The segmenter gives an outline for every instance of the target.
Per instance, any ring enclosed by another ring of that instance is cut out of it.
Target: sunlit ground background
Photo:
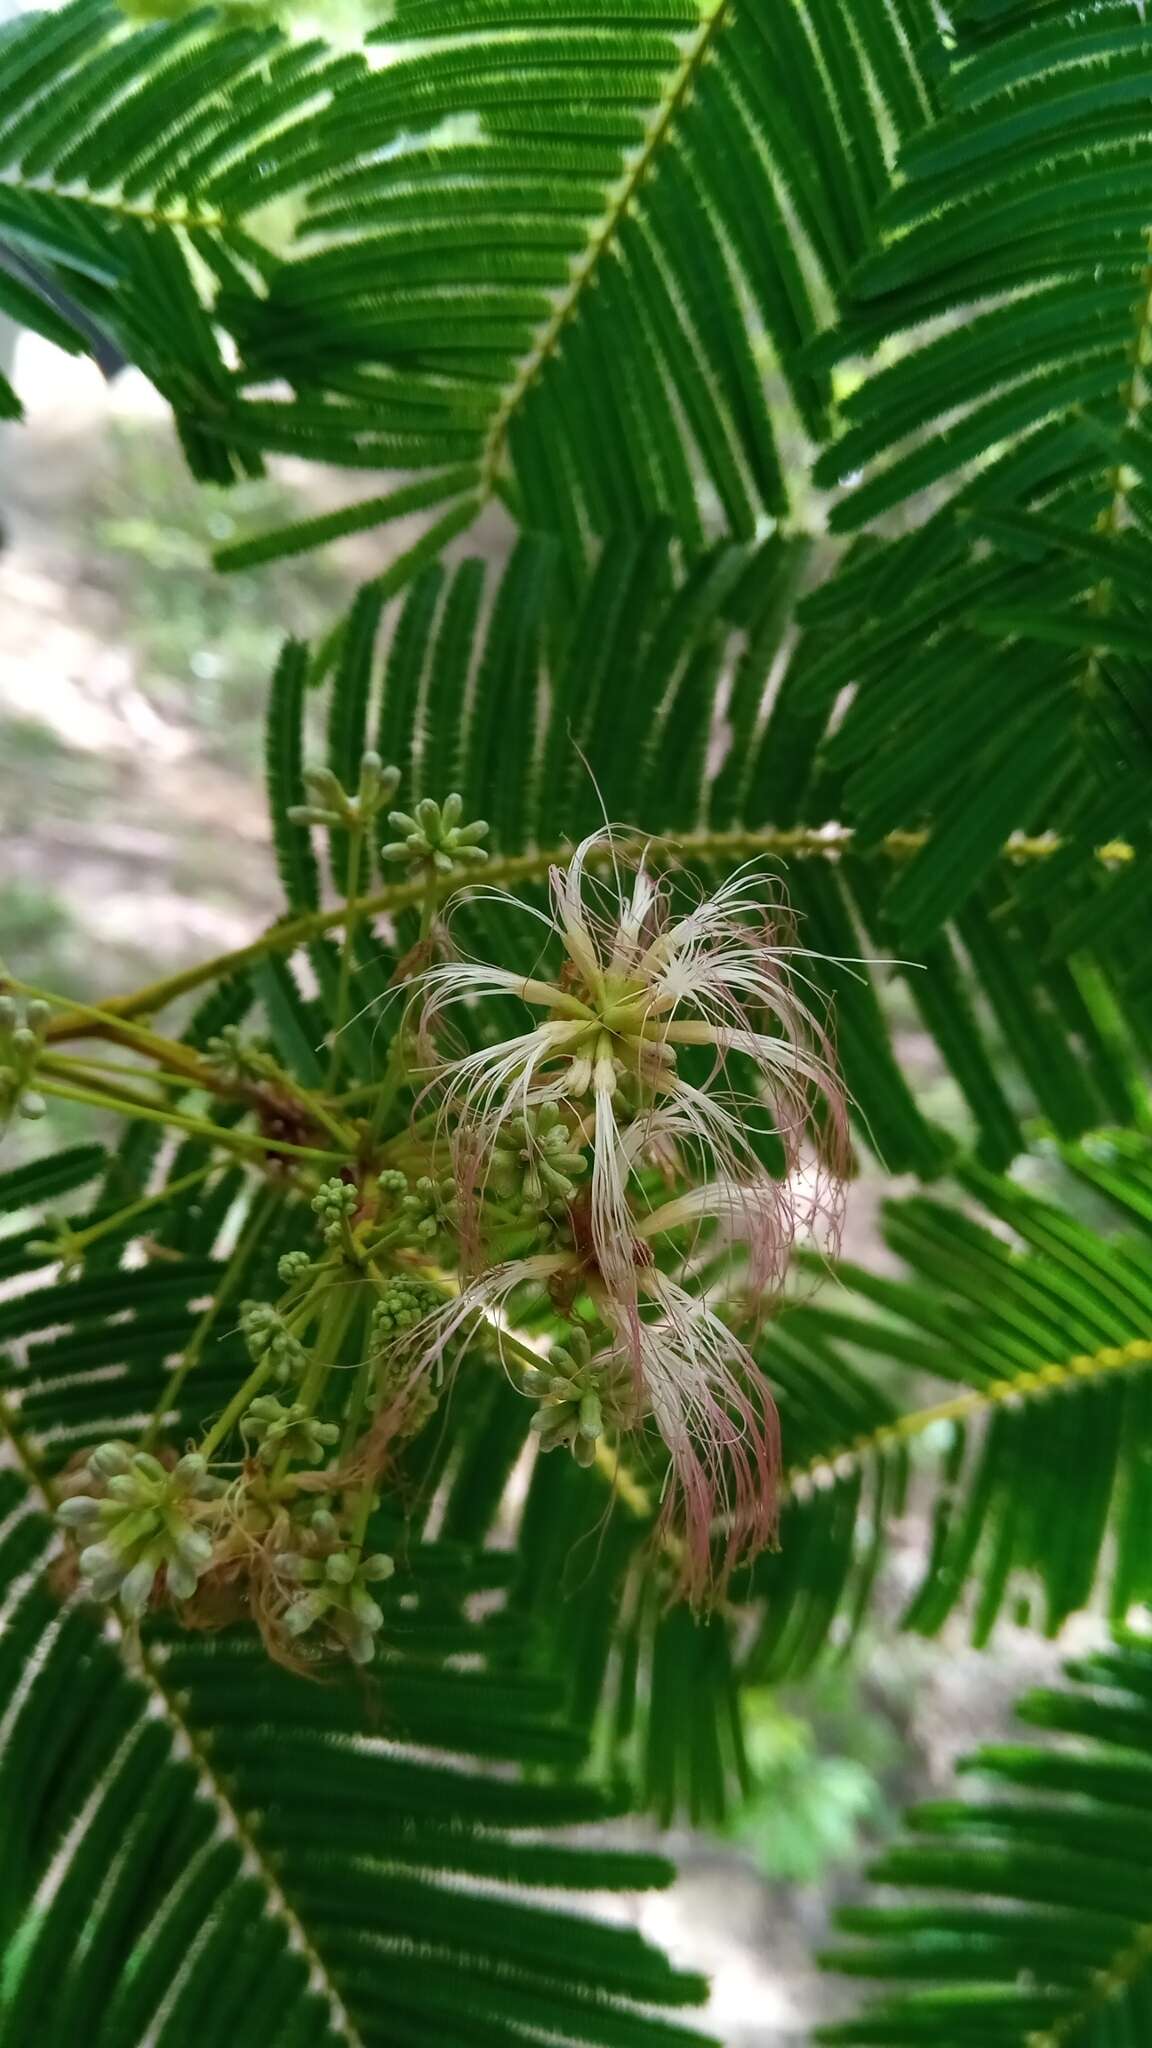
[[[327,509],[342,487],[324,473],[284,462],[274,481],[222,494],[189,483],[162,405],[134,373],[107,387],[96,370],[27,338],[20,343],[15,377],[29,421],[0,433],[0,751],[0,951],[23,977],[77,996],[105,995],[248,939],[282,908],[269,849],[260,777],[261,721],[270,667],[284,633],[320,634],[359,581],[382,565],[371,535],[311,558],[224,580],[208,568],[209,548],[237,532]],[[633,1906],[646,1930],[716,1981],[710,2020],[725,2048],[798,2048],[814,2022],[847,2008],[843,1987],[817,1973],[811,1958],[829,1939],[831,1917],[909,1800],[945,1791],[955,1756],[1006,1727],[1012,1697],[1053,1674],[1058,1654],[1032,1636],[1002,1631],[992,1656],[971,1653],[958,1626],[942,1645],[898,1637],[894,1624],[925,1551],[926,1524],[912,1511],[895,1545],[872,1636],[848,1673],[757,1702],[751,1739],[761,1791],[728,1841],[681,1833],[668,1843],[684,1873],[676,1889]],[[909,1025],[902,1056],[942,1120],[951,1112],[948,1086]],[[854,1193],[849,1225],[852,1256],[878,1262],[874,1192],[867,1182]],[[84,1110],[56,1104],[52,1137],[87,1135]]]

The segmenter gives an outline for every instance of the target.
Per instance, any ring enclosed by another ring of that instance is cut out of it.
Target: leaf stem
[[[312,1354],[295,1399],[311,1415],[315,1414],[329,1376],[336,1362],[336,1356],[358,1304],[359,1283],[330,1290],[312,1349]],[[292,1454],[286,1449],[281,1451],[271,1474],[272,1487],[282,1482]]]
[[[186,1132],[226,1149],[238,1151],[254,1148],[263,1155],[286,1155],[313,1162],[347,1164],[347,1154],[298,1145],[257,1133],[224,1128],[170,1109],[146,1104],[132,1099],[130,1105],[133,1116]],[[75,1087],[57,1080],[44,1078],[43,1085],[44,1094],[82,1103],[99,1110],[122,1116],[127,1105],[113,1096]]]
[[[198,1447],[201,1457],[209,1459],[239,1421],[253,1398],[271,1375],[274,1368],[274,1359],[267,1357],[257,1364],[227,1405],[219,1418],[202,1440]]]
[[[223,1310],[235,1296],[271,1219],[282,1200],[279,1189],[265,1187],[260,1192],[250,1208],[211,1302],[196,1325],[179,1365],[163,1387],[141,1445],[142,1449],[150,1449],[162,1430],[165,1415],[175,1404],[189,1375],[201,1358],[207,1341]]]
[[[248,944],[109,1001],[98,1011],[74,1004],[48,1025],[49,1042],[82,1035],[80,1024],[91,1016],[106,1033],[119,1022],[158,1011],[182,995],[240,972],[273,952],[290,952],[342,924],[350,912],[359,919],[421,905],[424,892],[423,882],[396,884],[346,904],[284,920]],[[651,856],[683,860],[736,860],[766,858],[838,860],[856,852],[853,828],[831,825],[658,835],[646,842]],[[508,886],[545,878],[551,866],[566,867],[574,850],[566,845],[491,861],[484,870],[485,887]],[[1013,867],[1046,861],[1068,847],[1068,838],[1054,832],[1010,838],[1001,855]],[[904,861],[923,849],[931,835],[925,830],[895,831],[857,857]],[[1129,863],[1136,857],[1133,845],[1117,840],[1093,850],[1094,857],[1106,866]],[[446,879],[437,896],[440,901],[461,886],[456,877]],[[611,856],[592,854],[590,865],[605,865]]]
[[[27,1438],[17,1422],[4,1396],[0,1394],[0,1426],[9,1441],[13,1457],[27,1480],[41,1494],[50,1510],[58,1505],[60,1495],[54,1481],[43,1472],[28,1444]]]
[[[1009,1409],[1029,1400],[1041,1400],[1109,1377],[1152,1366],[1152,1340],[1135,1339],[1121,1346],[1106,1346],[1094,1353],[1079,1354],[1060,1362],[1048,1363],[963,1393],[929,1407],[901,1415],[845,1445],[821,1454],[784,1474],[783,1492],[804,1495],[810,1485],[856,1472],[868,1457],[901,1447],[941,1424],[965,1425],[999,1409]]]
[[[96,1224],[76,1233],[68,1232],[68,1257],[72,1256],[108,1235],[115,1233],[144,1213],[164,1205],[204,1180],[218,1168],[219,1161],[211,1160],[204,1165],[173,1181]]]
[[[345,885],[345,916],[339,962],[338,981],[327,1077],[327,1087],[330,1093],[338,1082],[343,1052],[342,1035],[346,1026],[354,939],[360,920],[357,898],[364,840],[363,818],[358,814],[348,833],[348,846]]]

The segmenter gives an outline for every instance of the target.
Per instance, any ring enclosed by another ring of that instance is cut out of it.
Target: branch
[[[394,913],[420,904],[426,892],[424,882],[393,885],[363,897],[279,922],[251,943],[106,1002],[97,1013],[76,1007],[51,1021],[46,1036],[49,1041],[86,1036],[110,1036],[112,1023],[158,1012],[174,1000],[205,985],[238,974],[273,952],[288,952],[353,920]],[[651,854],[670,858],[738,861],[762,857],[835,860],[854,852],[855,830],[832,823],[823,826],[657,835],[647,842]],[[543,880],[552,866],[565,867],[573,857],[573,847],[566,845],[490,861],[483,872],[485,889]],[[1012,835],[1001,852],[1011,866],[1045,861],[1064,849],[1068,841],[1053,832],[1030,836]],[[914,857],[929,841],[928,831],[893,831],[870,853],[897,862]],[[1106,868],[1125,866],[1136,858],[1136,848],[1118,839],[1093,849],[1093,858]],[[446,878],[438,900],[463,893],[458,878]],[[591,864],[609,865],[610,855],[602,849]],[[95,1031],[85,1020],[99,1018]]]

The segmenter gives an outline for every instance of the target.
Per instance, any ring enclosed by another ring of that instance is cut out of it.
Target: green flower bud
[[[294,1460],[312,1465],[322,1462],[326,1449],[338,1441],[339,1431],[336,1425],[319,1422],[301,1403],[285,1407],[274,1397],[266,1396],[254,1400],[240,1423],[241,1433],[258,1445],[260,1462],[272,1466],[284,1451]]]
[[[362,1627],[374,1632],[383,1625],[383,1611],[362,1586],[350,1583],[348,1593],[348,1610]]]
[[[43,1094],[33,1086],[36,1065],[42,1046],[50,1010],[48,1004],[39,999],[30,1001],[23,1011],[12,997],[0,997],[0,1129],[14,1113],[33,1121],[46,1114],[47,1104]]]
[[[220,1033],[208,1039],[203,1053],[204,1063],[232,1084],[282,1078],[282,1069],[266,1041],[246,1035],[239,1025],[231,1024],[223,1027]]]
[[[268,1358],[272,1361],[277,1379],[282,1383],[302,1373],[307,1363],[307,1353],[304,1347],[287,1327],[279,1311],[269,1304],[250,1301],[241,1305],[240,1326],[249,1355],[255,1364]]]
[[[582,1467],[595,1462],[596,1446],[607,1427],[627,1427],[633,1418],[634,1394],[628,1362],[613,1356],[593,1356],[586,1332],[573,1324],[566,1344],[551,1347],[550,1362],[564,1369],[550,1374],[531,1370],[521,1375],[521,1390],[541,1403],[529,1426],[543,1452],[566,1446]]]
[[[322,1618],[326,1610],[326,1603],[322,1594],[312,1593],[303,1596],[289,1607],[284,1616],[284,1625],[290,1636],[297,1637],[307,1632]]]
[[[535,1397],[547,1396],[553,1391],[554,1383],[552,1376],[535,1368],[526,1368],[521,1375],[521,1388],[527,1393]]]
[[[386,1351],[400,1335],[416,1326],[440,1305],[441,1297],[437,1289],[413,1276],[397,1273],[383,1283],[381,1294],[373,1310],[370,1328],[370,1348],[373,1352]]]
[[[309,1588],[289,1604],[283,1623],[289,1635],[297,1639],[321,1625],[332,1646],[342,1647],[355,1662],[368,1663],[375,1651],[375,1636],[383,1624],[383,1611],[366,1589],[368,1583],[379,1583],[392,1575],[393,1561],[380,1553],[360,1561],[352,1550],[336,1550],[325,1558],[322,1566],[317,1560],[287,1555],[281,1562],[284,1574]]]
[[[370,750],[361,757],[356,794],[346,791],[333,771],[325,766],[305,771],[303,778],[309,801],[289,808],[287,815],[291,822],[303,826],[318,825],[346,830],[369,826],[392,799],[400,781],[399,768],[384,766],[378,754]]]
[[[491,1191],[508,1206],[521,1211],[538,1212],[558,1204],[565,1207],[576,1197],[578,1181],[585,1172],[586,1162],[559,1109],[552,1103],[506,1118],[491,1156],[489,1184]]]
[[[140,1560],[127,1571],[121,1581],[119,1591],[120,1602],[126,1614],[132,1618],[138,1618],[143,1614],[152,1591],[156,1570],[156,1562],[150,1556]]]
[[[171,1471],[147,1452],[129,1452],[126,1446],[109,1442],[92,1453],[86,1470],[93,1492],[73,1495],[59,1505],[58,1520],[80,1542],[79,1568],[94,1598],[108,1601],[118,1599],[125,1615],[138,1619],[151,1600],[159,1571],[165,1571],[168,1589],[175,1598],[188,1599],[213,1560],[214,1546],[210,1530],[192,1519],[200,1510],[197,1505],[221,1491],[202,1456],[192,1453],[181,1459]]]
[[[312,1199],[311,1208],[322,1224],[322,1234],[326,1243],[334,1247],[341,1242],[352,1217],[360,1205],[360,1193],[356,1187],[335,1177],[323,1184]]]
[[[146,1452],[138,1452],[132,1455],[131,1469],[139,1477],[152,1482],[163,1482],[166,1476],[165,1468],[158,1459]]]
[[[452,792],[441,806],[429,797],[419,800],[414,815],[396,811],[389,814],[389,825],[398,836],[381,848],[383,858],[449,875],[457,867],[483,863],[488,856],[478,843],[487,836],[489,828],[483,819],[461,826],[463,803],[459,793]]]
[[[93,1521],[97,1516],[100,1503],[91,1495],[77,1495],[64,1499],[57,1508],[57,1519],[62,1526],[70,1530],[78,1529]]]
[[[303,1250],[294,1250],[286,1253],[279,1259],[277,1269],[279,1279],[285,1287],[293,1287],[311,1271],[313,1262],[309,1254]]]
[[[131,1454],[128,1447],[118,1442],[107,1442],[98,1447],[90,1456],[88,1462],[90,1469],[105,1478],[129,1472],[131,1463]]]

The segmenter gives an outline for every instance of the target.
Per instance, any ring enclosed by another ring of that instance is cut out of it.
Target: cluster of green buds
[[[303,777],[309,800],[306,804],[291,807],[287,814],[291,822],[304,826],[317,825],[348,830],[365,830],[391,800],[399,784],[400,772],[396,767],[384,766],[379,755],[369,750],[361,758],[358,789],[354,795],[346,791],[333,771],[325,767],[305,771]]]
[[[540,1213],[558,1204],[567,1205],[576,1198],[578,1182],[587,1165],[557,1104],[547,1103],[507,1118],[501,1125],[498,1144],[491,1149],[489,1188],[511,1207],[529,1213]]]
[[[414,1246],[431,1245],[451,1220],[456,1198],[456,1183],[449,1177],[438,1181],[426,1175],[418,1177],[399,1201],[400,1216],[406,1227],[405,1235]]]
[[[323,1184],[312,1199],[311,1208],[320,1221],[324,1240],[327,1245],[334,1247],[342,1243],[361,1199],[356,1187],[337,1178],[332,1178]]]
[[[230,1024],[206,1041],[203,1055],[204,1063],[229,1084],[282,1079],[282,1068],[265,1043],[244,1033],[238,1024]]]
[[[442,1304],[443,1296],[434,1286],[414,1276],[397,1273],[388,1275],[381,1285],[382,1290],[372,1312],[370,1347],[373,1354],[388,1349],[401,1334],[413,1328]]]
[[[550,1370],[528,1368],[520,1379],[524,1391],[541,1403],[530,1425],[543,1452],[566,1446],[581,1467],[595,1462],[597,1444],[606,1426],[626,1426],[634,1420],[635,1400],[626,1363],[618,1358],[594,1359],[586,1335],[574,1327],[566,1346],[554,1345],[549,1355]]]
[[[241,1434],[255,1446],[259,1462],[269,1466],[275,1464],[282,1454],[296,1462],[313,1465],[323,1462],[327,1450],[337,1442],[340,1434],[337,1425],[320,1422],[300,1402],[285,1406],[274,1396],[260,1396],[252,1402],[240,1423]]]
[[[311,1276],[315,1270],[315,1263],[308,1251],[297,1249],[283,1254],[277,1264],[278,1277],[286,1289],[296,1289],[303,1280]]]
[[[301,1590],[284,1613],[283,1624],[288,1635],[296,1640],[319,1629],[334,1638],[357,1664],[367,1664],[374,1657],[377,1634],[384,1620],[382,1611],[367,1589],[369,1585],[387,1580],[394,1572],[394,1561],[382,1552],[361,1558],[354,1550],[338,1549],[322,1558],[287,1552],[279,1565],[283,1576],[299,1585]]]
[[[397,837],[381,848],[382,859],[448,875],[459,867],[482,864],[489,856],[479,843],[488,836],[488,822],[481,820],[463,824],[463,798],[454,791],[447,796],[442,806],[431,798],[423,798],[417,803],[414,816],[396,810],[390,813],[388,822]]]
[[[199,1454],[187,1454],[170,1470],[150,1454],[111,1441],[94,1450],[85,1469],[85,1481],[97,1491],[71,1495],[57,1509],[59,1522],[81,1542],[80,1570],[95,1598],[105,1601],[117,1600],[128,1617],[139,1618],[152,1596],[159,1571],[164,1570],[168,1593],[178,1599],[190,1599],[213,1558],[213,1542],[198,1506],[216,1499],[223,1489]]]
[[[289,1329],[281,1312],[273,1305],[257,1301],[245,1301],[240,1310],[240,1327],[249,1356],[256,1365],[267,1359],[271,1362],[275,1376],[282,1385],[301,1374],[307,1362],[307,1352],[301,1342]]]
[[[450,1233],[456,1219],[457,1187],[453,1178],[422,1175],[413,1182],[405,1173],[387,1168],[379,1174],[376,1185],[378,1195],[387,1204],[382,1220],[383,1228],[377,1242],[386,1242],[393,1248],[426,1249],[446,1230]]]
[[[37,1119],[44,1114],[47,1106],[44,1097],[33,1085],[36,1066],[42,1049],[50,1008],[47,1002],[36,999],[28,1001],[22,1012],[15,998],[0,995],[0,1129],[14,1112],[27,1119]]]

